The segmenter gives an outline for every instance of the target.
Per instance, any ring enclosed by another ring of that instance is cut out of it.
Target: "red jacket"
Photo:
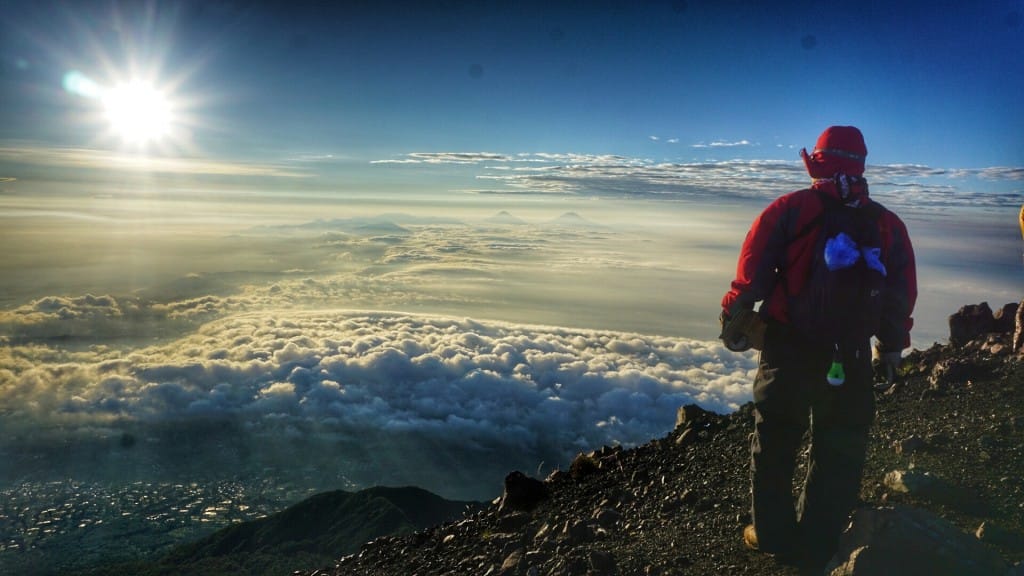
[[[760,314],[787,324],[787,294],[799,294],[808,276],[818,235],[818,229],[801,235],[801,231],[824,211],[818,190],[839,198],[833,181],[817,180],[810,188],[783,195],[771,203],[756,219],[747,235],[740,252],[735,279],[722,300],[722,308],[731,313],[743,308],[752,309],[755,303],[761,301]],[[896,214],[885,209],[878,222],[882,243],[882,261],[887,271],[883,310],[880,327],[876,335],[884,351],[900,350],[910,346],[910,331],[913,325],[912,314],[917,295],[915,258],[906,227]],[[858,197],[861,202],[872,202],[865,187],[851,191],[851,198]]]

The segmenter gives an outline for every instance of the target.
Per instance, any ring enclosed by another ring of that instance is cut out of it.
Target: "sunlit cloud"
[[[590,331],[387,313],[310,312],[281,315],[270,313],[228,316],[170,344],[139,349],[122,356],[102,347],[81,353],[60,352],[43,346],[0,348],[0,410],[26,422],[71,422],[80,425],[112,418],[154,422],[216,416],[244,418],[252,430],[280,427],[283,418],[354,430],[412,430],[444,443],[464,442],[468,430],[479,444],[529,451],[546,442],[558,447],[567,459],[577,450],[608,444],[636,444],[671,430],[677,406],[695,401],[711,411],[728,412],[750,399],[749,380],[757,365],[753,354],[732,354],[718,343],[605,331]]]
[[[880,175],[886,177],[910,177],[915,178],[946,177],[954,179],[979,178],[992,181],[1017,181],[1024,180],[1024,167],[1013,167],[999,166],[980,168],[956,168],[950,169],[929,167],[924,165],[906,164],[890,164],[888,165],[870,165],[869,169],[873,175]]]
[[[1020,167],[987,167],[989,168],[971,169],[959,169],[951,171],[951,176],[958,177],[976,176],[988,180],[1012,180],[1017,181],[1024,180],[1024,168]]]
[[[512,188],[575,194],[589,194],[659,198],[679,198],[726,195],[735,197],[756,196],[793,189],[806,181],[802,166],[797,164],[771,161],[730,161],[687,163],[656,163],[628,159],[621,161],[613,157],[595,161],[520,169],[511,173],[479,174],[478,179],[500,181]]]
[[[328,163],[345,161],[351,159],[347,155],[331,153],[308,153],[294,155],[288,158],[288,161],[302,163]]]
[[[567,153],[521,153],[514,155],[507,155],[483,152],[469,152],[453,153],[449,152],[435,153],[429,153],[418,152],[408,154],[401,158],[370,161],[373,164],[491,164],[528,163],[610,164],[639,164],[646,161],[619,155],[602,155]]]
[[[0,147],[0,162],[8,162],[21,165],[32,165],[60,169],[86,169],[136,173],[157,173],[214,176],[301,178],[309,177],[310,173],[297,170],[291,166],[211,160],[202,158],[176,157],[165,157],[149,155],[138,155],[124,152],[85,148],[52,147],[26,145]]]
[[[487,161],[497,161],[504,162],[511,161],[511,157],[505,155],[485,152],[464,153],[452,152],[441,152],[439,153],[410,153],[405,158],[371,161],[371,164],[474,164]]]
[[[744,139],[745,140],[733,141],[713,141],[709,143],[697,143],[690,146],[693,148],[701,149],[706,148],[729,148],[750,146],[753,144],[749,141]]]
[[[401,159],[382,161],[377,163],[448,164],[471,164],[479,166],[475,179],[496,185],[458,190],[484,195],[508,194],[629,197],[672,200],[708,197],[741,199],[748,198],[767,199],[808,185],[808,177],[801,161],[731,159],[690,162],[662,162],[618,155],[596,155],[561,153],[523,153],[512,156],[483,153],[415,153]],[[1022,203],[1021,191],[990,192],[971,189],[971,179],[993,182],[1014,182],[1024,179],[1024,167],[992,167],[976,169],[949,169],[910,164],[868,165],[867,174],[873,192],[893,206],[1013,206]],[[700,146],[725,148],[750,145],[748,140],[736,142],[716,142]]]

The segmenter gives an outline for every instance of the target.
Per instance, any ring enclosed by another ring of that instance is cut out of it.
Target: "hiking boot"
[[[743,531],[743,542],[748,549],[754,551],[761,552],[756,530],[754,525],[750,524],[745,527]],[[789,550],[784,551],[768,553],[776,562],[783,565],[792,566],[798,565],[799,557],[795,551]]]
[[[750,524],[743,529],[743,541],[747,548],[754,551],[760,551],[756,531],[754,525]]]

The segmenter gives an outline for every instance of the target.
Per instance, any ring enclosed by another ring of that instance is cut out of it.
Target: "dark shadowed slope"
[[[230,526],[196,542],[179,547],[157,562],[119,565],[94,571],[95,576],[119,574],[151,575],[194,574],[198,575],[235,574],[263,575],[289,574],[298,569],[332,565],[337,557],[354,552],[363,543],[383,535],[411,533],[458,517],[477,503],[449,501],[420,488],[375,487],[357,492],[333,491],[315,495],[281,512],[262,519]]]

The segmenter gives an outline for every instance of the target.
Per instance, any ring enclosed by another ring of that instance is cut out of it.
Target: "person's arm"
[[[756,302],[764,300],[770,295],[778,279],[778,271],[781,267],[784,256],[786,223],[789,202],[792,195],[786,195],[773,202],[755,219],[742,245],[737,264],[736,274],[729,290],[722,299],[723,312],[730,315],[742,310],[753,309]]]

